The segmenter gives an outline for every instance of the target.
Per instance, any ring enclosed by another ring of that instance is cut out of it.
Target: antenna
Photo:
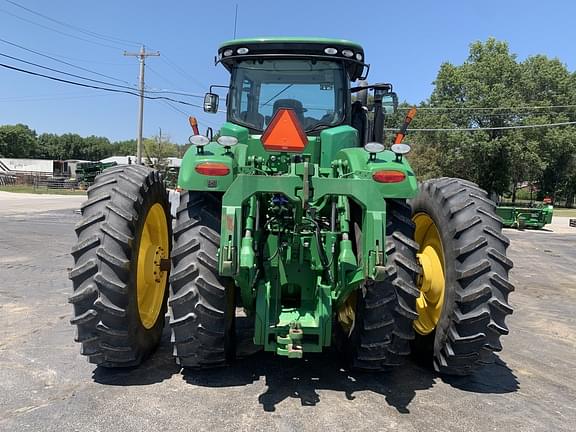
[[[233,39],[236,39],[237,23],[238,9],[238,5],[236,2],[235,9],[234,27],[234,30]]]

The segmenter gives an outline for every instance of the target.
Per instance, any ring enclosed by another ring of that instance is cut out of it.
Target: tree
[[[510,54],[507,43],[489,39],[486,43],[478,42],[471,44],[468,59],[460,67],[445,62],[441,67],[435,83],[435,88],[430,98],[429,106],[458,108],[458,110],[440,111],[432,115],[432,122],[448,128],[497,128],[514,124],[514,113],[504,111],[495,113],[488,110],[478,110],[477,107],[499,107],[516,106],[522,101],[517,83],[520,79],[521,71],[514,54]],[[499,130],[490,130],[481,132],[446,134],[442,136],[445,149],[441,166],[444,170],[461,177],[471,179],[490,192],[502,193],[507,189],[510,177],[510,157],[504,132]]]
[[[137,152],[137,144],[136,140],[132,139],[133,140],[116,141],[111,144],[111,152],[110,156],[126,156],[135,155]]]
[[[419,105],[421,109],[410,127],[417,128],[487,128],[491,130],[466,132],[431,132],[413,133],[409,138],[415,145],[415,151],[411,158],[418,174],[426,176],[439,174],[460,177],[474,181],[490,192],[501,194],[510,190],[515,198],[516,187],[521,181],[540,182],[542,194],[566,198],[570,194],[574,167],[573,161],[576,150],[576,128],[493,129],[504,127],[556,123],[576,120],[576,109],[565,107],[576,104],[576,74],[572,73],[557,59],[550,59],[542,55],[533,56],[520,63],[510,51],[506,42],[490,40],[471,44],[468,58],[462,65],[442,64],[434,84],[435,88],[429,100]],[[545,107],[538,109],[522,109],[528,107]]]
[[[507,136],[509,156],[512,162],[510,167],[511,179],[512,201],[515,202],[518,185],[523,181],[527,181],[530,188],[532,188],[533,184],[540,179],[545,167],[545,163],[543,160],[539,150],[539,142],[534,140],[527,140],[519,131],[509,132]]]
[[[38,136],[38,144],[36,154],[37,157],[43,159],[65,159],[65,151],[61,143],[60,137],[58,135],[49,133],[44,133]]]
[[[24,158],[35,157],[36,147],[37,145],[36,132],[32,130],[26,125],[20,124],[8,125],[0,126],[0,157],[13,158]]]
[[[99,160],[108,157],[111,153],[111,145],[109,140],[104,137],[91,136],[83,138],[83,145],[81,153],[83,158],[87,160]]]
[[[576,74],[571,74],[564,65],[557,59],[549,59],[542,55],[530,57],[522,64],[522,74],[521,87],[526,105],[536,106],[552,106],[557,108],[539,110],[526,119],[526,124],[540,124],[576,121],[576,111],[574,107],[568,109],[564,107],[576,104]],[[524,140],[537,143],[537,152],[542,161],[541,170],[539,174],[540,186],[540,200],[545,196],[551,196],[555,202],[561,199],[568,199],[570,194],[570,179],[575,173],[576,131],[574,127],[563,128],[541,128],[523,131]]]
[[[167,157],[178,157],[179,153],[178,146],[170,141],[168,136],[163,137],[161,141],[159,136],[153,136],[155,137],[145,139],[143,143],[144,153],[148,164],[158,169],[165,169],[167,165]]]

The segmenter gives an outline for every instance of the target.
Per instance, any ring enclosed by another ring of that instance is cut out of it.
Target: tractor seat
[[[294,110],[301,125],[304,127],[305,123],[304,112],[308,111],[305,109],[300,101],[293,99],[280,99],[275,101],[273,107],[273,115],[281,108],[286,108]]]

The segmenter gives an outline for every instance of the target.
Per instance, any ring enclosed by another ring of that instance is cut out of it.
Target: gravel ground
[[[557,218],[545,232],[506,230],[512,242],[509,254],[516,264],[511,277],[517,288],[510,298],[515,311],[508,321],[512,333],[503,339],[504,349],[496,363],[467,378],[443,378],[413,363],[387,374],[355,374],[340,369],[334,354],[311,355],[302,361],[282,359],[261,353],[242,360],[228,369],[205,372],[182,372],[173,362],[167,333],[158,352],[138,369],[112,371],[93,367],[79,353],[79,346],[73,342],[74,329],[69,323],[71,307],[66,300],[72,289],[66,271],[73,264],[69,252],[74,240],[73,224],[80,218],[74,211],[83,197],[10,197],[0,194],[0,431],[126,431],[255,430],[277,431],[310,430],[488,431],[495,430],[534,431],[573,431],[576,418],[576,229],[566,228],[569,218]]]

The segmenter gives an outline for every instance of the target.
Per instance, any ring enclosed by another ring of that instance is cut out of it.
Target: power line
[[[133,87],[132,87],[110,83],[105,81],[98,80],[85,77],[67,72],[57,69],[45,66],[32,62],[2,53],[0,53],[0,56],[6,57],[17,61],[54,72],[69,76],[87,81],[93,82],[110,86],[119,88],[123,88],[133,90],[137,90]]]
[[[165,94],[169,94],[180,95],[195,98],[199,98],[203,100],[204,96],[185,92],[177,90],[159,89],[148,89],[144,91],[147,93],[157,94],[160,93]]]
[[[189,116],[189,114],[177,107],[173,106],[170,102],[166,101],[159,101],[161,102],[170,108],[174,111],[179,113],[187,117]]]
[[[173,105],[171,102],[167,101],[161,101],[176,112],[177,112],[183,115],[187,118],[191,115],[187,112]],[[216,129],[219,127],[215,125],[215,124],[209,121],[204,120],[206,119],[199,118],[200,123],[204,123]]]
[[[87,39],[58,30],[42,24],[36,22],[22,17],[18,15],[14,14],[3,9],[0,9],[0,12],[4,13],[11,16],[23,21],[59,34],[96,45],[116,50],[120,49],[116,46],[105,44]]]
[[[498,127],[458,128],[414,128],[407,130],[410,132],[448,132],[471,131],[494,130],[529,129],[537,128],[566,126],[576,125],[576,121],[564,122],[544,124],[507,126]],[[73,81],[55,77],[27,70],[6,64],[0,63],[0,67],[51,80],[72,85],[105,91],[140,96],[140,94],[133,91],[124,90],[116,88],[107,88]],[[202,108],[202,106],[164,96],[150,96],[144,95],[144,99],[157,100],[163,100],[184,105],[198,108]],[[384,128],[385,131],[396,131],[396,128]]]
[[[160,101],[170,108],[174,111],[179,113],[186,117],[187,119],[190,115],[190,114],[173,105],[171,102],[167,101]],[[214,123],[204,120],[206,119],[199,118],[199,123],[201,124],[205,124],[213,128],[214,129],[218,129],[219,127],[220,126],[216,126]]]
[[[466,128],[412,128],[408,129],[408,132],[441,132],[464,131],[476,131],[499,130],[526,129],[563,126],[576,125],[576,121],[570,121],[568,122],[564,122],[544,124],[528,125],[505,126],[499,127],[488,127]],[[384,128],[385,131],[397,131],[397,128]]]
[[[0,56],[6,57],[17,61],[54,72],[80,79],[104,85],[136,91],[135,86],[125,86],[99,80],[89,78],[46,66],[6,54],[0,52]],[[144,90],[145,93],[158,94],[172,94],[190,97],[203,98],[203,96],[180,91],[156,89],[157,90]],[[64,63],[73,66],[75,65],[65,62]],[[85,69],[92,73],[96,73],[96,72]],[[0,41],[5,41],[1,37]],[[128,84],[128,82],[122,81]]]
[[[75,95],[71,95],[63,96],[65,95],[43,96],[34,96],[12,97],[6,97],[0,98],[0,102],[25,102],[46,101],[61,100],[78,99],[98,97],[109,96],[109,95],[101,93],[96,94]]]
[[[148,92],[155,93],[167,93],[193,97],[199,98],[203,98],[204,96],[187,92],[180,90],[160,89],[156,89],[152,88],[147,90]],[[148,69],[149,70],[163,80],[171,85],[178,86],[174,82],[166,77],[162,74],[157,71],[149,65],[147,65]]]
[[[13,66],[0,63],[0,67],[2,67],[16,71],[35,76],[37,76],[56,81],[73,85],[89,88],[101,90],[118,93],[122,93],[134,95],[138,96],[138,93],[133,92],[125,90],[115,89],[106,88],[83,83],[81,83],[51,76],[23,69]]]
[[[154,74],[158,76],[158,77],[166,82],[172,86],[178,87],[179,85],[175,83],[174,82],[158,72],[153,68],[149,66],[149,70]]]
[[[553,109],[570,108],[576,108],[576,104],[569,104],[565,105],[554,105],[532,106],[504,107],[416,107],[418,111],[424,110],[437,111],[489,111],[506,110],[510,111],[535,110]],[[398,109],[407,111],[412,107],[403,107]]]
[[[172,61],[166,56],[160,59],[163,61],[171,67],[181,75],[188,80],[190,80],[203,89],[206,89],[208,86],[200,81],[185,70]]]
[[[130,45],[140,46],[141,42],[137,42],[106,35],[92,31],[84,29],[80,27],[73,25],[67,23],[53,18],[28,8],[13,1],[9,0],[5,0],[6,2],[35,15],[36,15],[65,27],[67,27],[80,32],[89,36],[93,37],[110,42],[115,43],[132,44]]]
[[[81,70],[100,76],[120,82],[127,84],[131,84],[128,82],[120,79],[104,74],[79,66],[73,64],[56,58],[38,51],[30,49],[18,44],[8,41],[4,39],[0,38],[1,42],[14,46],[21,49],[35,54],[52,60],[75,68]]]
[[[73,81],[51,76],[36,72],[31,71],[6,64],[0,63],[0,67],[24,73],[30,75],[36,76],[63,83],[88,88],[117,93],[128,94],[130,95],[139,96],[136,89],[132,91],[113,88],[107,88]],[[153,100],[166,100],[183,105],[196,107],[197,108],[202,108],[202,106],[168,97],[160,96],[145,96],[143,98]]]

